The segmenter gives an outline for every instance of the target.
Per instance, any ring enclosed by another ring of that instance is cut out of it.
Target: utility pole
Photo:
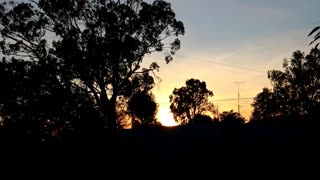
[[[217,104],[216,109],[216,114],[217,112],[216,117],[218,120],[219,118],[219,106]]]
[[[240,93],[239,88],[240,90],[239,86],[240,88],[240,84],[244,84],[244,82],[232,82],[235,83],[237,85],[238,93],[238,112],[240,115]]]

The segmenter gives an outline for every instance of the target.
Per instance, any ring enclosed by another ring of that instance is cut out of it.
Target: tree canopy
[[[128,106],[129,111],[132,115],[132,123],[133,127],[146,127],[155,125],[157,122],[156,116],[158,109],[158,105],[155,101],[155,97],[154,96],[151,92],[143,91],[139,91],[132,95],[133,96],[129,99]]]
[[[270,119],[278,115],[280,106],[279,107],[278,101],[275,96],[271,89],[265,88],[263,88],[262,92],[258,93],[256,97],[254,99],[254,103],[253,101],[252,105],[254,108],[251,117],[252,120],[263,120]]]
[[[119,97],[130,97],[139,86],[137,82],[139,74],[143,74],[142,78],[153,78],[149,73],[159,69],[158,63],[154,62],[143,68],[142,63],[145,56],[154,52],[164,52],[166,63],[171,62],[175,53],[180,47],[179,36],[184,34],[184,26],[182,22],[177,20],[170,4],[162,0],[156,0],[151,3],[144,2],[140,0],[67,0],[58,0],[54,1],[48,0],[35,1],[31,0],[27,2],[5,2],[0,4],[0,29],[1,39],[0,43],[1,51],[5,58],[0,66],[14,66],[5,71],[10,78],[17,78],[24,83],[32,79],[31,75],[24,72],[31,70],[36,79],[42,77],[42,73],[48,73],[46,84],[40,84],[36,87],[22,86],[31,89],[21,91],[24,95],[13,93],[15,97],[8,97],[1,100],[1,116],[7,119],[13,117],[10,111],[2,111],[3,107],[18,99],[23,103],[30,101],[31,95],[35,93],[42,88],[43,92],[36,95],[49,94],[50,97],[53,90],[49,85],[55,85],[70,92],[81,92],[75,96],[84,96],[88,100],[101,119],[100,127],[117,130],[117,121],[116,105]],[[22,84],[17,83],[7,89],[9,91],[17,89]],[[44,101],[49,104],[53,102],[49,99]],[[39,113],[39,118],[43,119],[43,114]]]
[[[253,104],[254,110],[252,115],[252,119],[260,119],[269,118],[275,116],[280,116],[293,117],[301,119],[306,119],[314,118],[320,111],[319,105],[320,99],[320,50],[314,47],[307,56],[303,52],[299,51],[294,52],[290,60],[284,60],[283,65],[284,71],[276,70],[268,71],[268,77],[272,84],[272,91],[264,88],[263,91],[257,95]]]
[[[237,112],[235,112],[232,110],[230,111],[225,111],[219,114],[220,120],[221,123],[228,126],[240,125],[245,123],[245,118],[241,116],[241,114]]]
[[[207,113],[214,113],[214,107],[213,103],[209,101],[209,98],[213,96],[213,92],[207,89],[206,82],[193,78],[186,81],[186,86],[179,88],[175,88],[172,93],[169,97],[171,103],[170,108],[175,120],[182,125],[186,124],[198,114],[204,115]]]
[[[205,126],[211,126],[213,123],[213,119],[209,116],[208,115],[196,114],[193,119],[190,120],[188,125],[192,126],[190,127]]]

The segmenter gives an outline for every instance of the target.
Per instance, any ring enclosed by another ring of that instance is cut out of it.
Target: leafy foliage
[[[230,111],[226,111],[222,112],[219,116],[220,117],[220,121],[221,123],[226,125],[229,126],[240,125],[245,123],[245,118],[241,116],[241,114],[237,112],[235,112],[232,110]]]
[[[312,36],[311,35],[316,33],[317,34],[313,37],[313,41],[309,43],[311,44],[308,45],[310,45],[317,41],[320,37],[320,31],[319,33],[320,26],[318,26],[314,28],[308,35],[308,36]],[[318,47],[319,43],[317,43],[315,47],[316,49]]]
[[[208,115],[196,114],[194,118],[190,120],[188,125],[192,126],[190,127],[203,126],[209,126],[213,124],[213,119],[209,116]]]
[[[319,106],[320,98],[320,52],[317,48],[313,48],[306,57],[303,52],[299,51],[294,52],[290,61],[284,59],[283,67],[285,71],[275,70],[269,71],[268,75],[273,87],[273,91],[265,89],[255,98],[255,102],[253,104],[254,109],[252,119],[259,119],[258,115],[262,119],[274,116],[279,116],[294,117],[302,119],[316,117],[316,114],[320,112]]]
[[[198,114],[204,115],[206,113],[214,113],[214,104],[209,101],[209,97],[213,97],[213,92],[207,89],[206,83],[197,79],[193,79],[193,78],[186,81],[186,85],[178,89],[176,87],[173,91],[172,95],[169,97],[171,105],[170,106],[171,111],[174,115],[174,119],[181,124],[186,124]]]
[[[79,124],[79,123],[84,117],[89,116],[93,118],[99,119],[99,114],[94,113],[95,111],[91,97],[86,94],[75,87],[69,82],[64,82],[61,78],[62,75],[54,64],[49,62],[46,64],[42,63],[37,64],[30,62],[13,59],[10,61],[3,60],[0,64],[0,82],[6,85],[0,89],[0,115],[4,121],[4,125],[8,128],[13,128],[33,136],[47,140],[52,137],[60,137],[64,131],[71,130],[71,125]],[[93,123],[99,123],[94,121],[87,122],[87,127],[94,126]]]
[[[132,121],[133,127],[139,127],[143,126],[144,127],[151,126],[155,124],[156,124],[156,116],[158,109],[158,105],[155,101],[155,98],[153,94],[149,92],[145,91],[137,91],[130,99],[128,105],[129,112],[132,114]]]
[[[280,114],[279,109],[280,109],[279,102],[278,104],[275,95],[271,90],[267,88],[263,88],[262,92],[260,92],[254,99],[254,103],[253,101],[252,105],[254,108],[251,117],[252,120],[263,120],[270,119]]]
[[[13,92],[21,102],[30,101],[31,95],[40,88],[45,92],[53,91],[52,86],[62,87],[68,92],[82,92],[75,95],[88,100],[91,106],[101,118],[101,128],[107,127],[112,130],[117,130],[117,118],[116,105],[120,97],[130,97],[139,87],[141,81],[148,81],[144,84],[152,84],[154,78],[148,74],[159,69],[158,63],[154,62],[147,67],[141,67],[144,56],[156,52],[164,52],[167,64],[173,60],[172,56],[180,47],[179,36],[184,34],[184,27],[181,21],[176,20],[175,15],[171,8],[170,4],[162,0],[156,0],[150,4],[141,0],[66,0],[38,0],[40,1],[20,2],[5,2],[0,4],[0,31],[1,37],[0,46],[2,54],[13,60],[7,60],[8,64],[16,60],[24,66],[18,70],[14,63],[12,68],[7,71],[13,76],[23,76],[17,78],[24,83],[32,79],[30,74],[25,72],[28,67],[40,67],[33,69],[37,77],[34,81],[42,77],[40,72],[53,73],[47,76],[46,83],[33,87],[29,87],[29,91],[19,90],[23,95],[19,96],[17,92]],[[8,106],[13,99],[3,98],[1,106]],[[13,84],[8,91],[18,88],[18,84]],[[53,69],[48,69],[41,64],[48,64]],[[38,113],[39,118],[43,119],[45,115]],[[6,111],[9,118],[11,114]],[[60,100],[65,100],[63,95]],[[47,99],[45,102],[50,103]]]

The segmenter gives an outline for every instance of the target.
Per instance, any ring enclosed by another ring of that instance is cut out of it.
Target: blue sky
[[[263,87],[270,87],[266,72],[272,69],[281,69],[282,62],[284,58],[290,58],[291,54],[296,50],[302,50],[308,53],[311,47],[307,44],[312,40],[307,36],[314,26],[320,25],[320,13],[317,12],[320,5],[320,0],[203,0],[168,0],[170,1],[178,19],[184,23],[186,31],[185,36],[181,38],[182,42],[182,47],[175,57],[174,61],[170,64],[160,63],[160,71],[157,75],[161,77],[162,82],[158,84],[154,91],[160,106],[160,113],[159,117],[162,121],[169,122],[168,118],[166,119],[160,118],[169,111],[169,96],[174,88],[183,86],[186,79],[193,78],[198,78],[203,81],[206,81],[209,89],[213,91],[215,96],[211,99],[218,105],[220,111],[233,109],[237,110],[237,101],[214,101],[217,100],[228,99],[237,97],[237,86],[232,82],[239,81],[246,82],[240,85],[240,97],[253,97],[260,92]],[[240,112],[248,119],[252,109],[250,106],[253,100],[243,100],[239,103],[242,107]],[[147,58],[156,59],[161,58],[157,55],[154,55]]]
[[[251,0],[201,0],[197,1],[193,0],[171,0],[172,6],[175,11],[178,18],[184,22],[186,28],[185,47],[192,47],[208,49],[214,47],[226,48],[236,48],[244,42],[257,40],[263,37],[270,37],[293,31],[309,29],[320,22],[320,14],[317,14],[320,2],[316,0],[308,0],[304,1],[298,0],[264,0],[266,1],[258,0],[255,1]]]

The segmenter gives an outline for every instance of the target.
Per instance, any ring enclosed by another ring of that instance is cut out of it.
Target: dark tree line
[[[187,125],[192,127],[201,126],[210,126],[216,124],[222,124],[228,126],[240,125],[245,123],[245,118],[238,113],[234,112],[233,110],[229,111],[225,111],[217,115],[216,109],[213,103],[208,99],[213,96],[213,92],[207,89],[206,82],[191,78],[191,79],[186,80],[186,86],[179,88],[175,88],[172,93],[169,97],[171,105],[170,106],[171,112],[172,112],[177,123],[181,125]],[[215,119],[211,117],[218,115]]]
[[[251,115],[251,121],[272,120],[288,120],[295,121],[316,120],[320,112],[320,51],[316,46],[307,55],[299,50],[293,53],[292,56],[288,61],[286,58],[283,62],[283,70],[274,70],[268,71],[268,77],[272,85],[271,89],[265,88],[255,97],[252,105],[254,109]],[[178,89],[174,89],[173,93],[170,97],[171,106],[170,107],[176,121],[183,125],[186,124],[209,124],[214,121],[211,117],[206,115],[206,113],[210,112],[214,114],[214,105],[207,99],[214,94],[206,88],[206,83],[199,80],[191,79],[186,81],[186,86]],[[231,111],[220,113],[217,122],[223,122],[223,124],[244,124],[245,120],[240,114]]]

